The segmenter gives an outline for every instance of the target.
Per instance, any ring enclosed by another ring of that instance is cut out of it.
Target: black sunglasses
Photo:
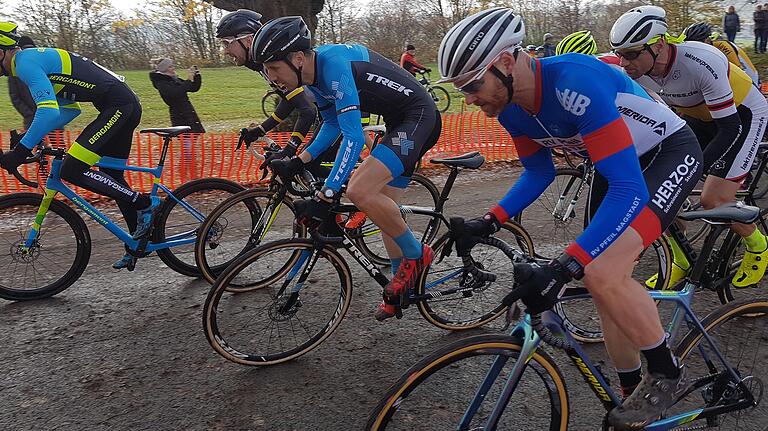
[[[480,78],[472,81],[457,89],[463,94],[473,94],[478,92],[481,88],[484,83],[484,79]]]
[[[650,49],[648,45],[643,45],[643,48],[638,50],[623,52],[617,51],[613,51],[618,57],[623,58],[629,61],[632,61],[638,58],[643,52],[647,50],[650,52]]]

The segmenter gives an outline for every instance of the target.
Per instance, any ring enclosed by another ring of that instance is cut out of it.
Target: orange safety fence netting
[[[244,185],[257,184],[260,180],[261,173],[258,169],[260,162],[244,151],[234,152],[239,133],[206,133],[183,135],[171,141],[162,178],[162,184],[172,189],[195,178],[210,177],[226,178]],[[495,119],[487,118],[481,111],[462,114],[449,114],[442,117],[442,132],[438,142],[423,158],[426,167],[431,158],[452,156],[478,150],[489,162],[517,160],[517,155],[509,135]],[[162,149],[162,138],[152,134],[140,134],[136,131],[128,164],[134,166],[155,167],[159,160]],[[149,192],[153,183],[149,174],[126,170],[125,177],[131,187],[140,191]],[[0,169],[0,186],[3,194],[34,190],[21,184],[4,170]],[[49,135],[49,144],[59,147],[69,147],[80,131],[67,130]],[[36,171],[37,164],[21,165],[19,170],[26,178],[39,182],[45,182]],[[282,146],[287,142],[290,136],[288,132],[269,133],[269,136]],[[0,133],[0,148],[7,152],[9,146],[8,132]],[[75,187],[78,194],[88,198],[97,198],[92,192]]]

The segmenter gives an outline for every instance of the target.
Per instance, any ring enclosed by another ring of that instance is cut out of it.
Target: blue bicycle
[[[481,335],[460,340],[435,352],[411,367],[389,391],[372,412],[366,430],[567,430],[572,409],[564,378],[555,360],[542,347],[546,344],[565,353],[607,412],[621,403],[620,397],[612,390],[606,374],[591,361],[563,324],[562,318],[554,312],[546,311],[540,315],[525,314],[508,335]],[[667,331],[675,353],[685,364],[690,387],[663,418],[644,428],[652,431],[706,429],[763,431],[768,421],[768,404],[762,401],[768,378],[768,298],[731,302],[716,309],[700,321],[690,307],[694,291],[700,287],[708,256],[703,256],[695,264],[689,278],[677,285],[675,290],[649,292],[652,298],[664,304],[674,305]],[[759,217],[760,208],[731,204],[716,209],[686,213],[680,216],[687,220],[702,218],[722,234],[732,222],[751,223]],[[508,304],[539,294],[524,284],[513,289],[503,302]],[[602,415],[584,424],[582,415],[580,427],[571,423],[573,429],[610,429]],[[560,302],[589,297],[584,289],[567,289]],[[713,248],[716,236],[710,235],[702,250],[707,255]],[[515,262],[515,277],[520,275],[518,269],[528,262]],[[681,328],[689,330],[681,339],[676,335]],[[508,317],[509,322],[517,321],[517,316]]]
[[[10,300],[33,300],[52,296],[68,288],[81,276],[88,264],[91,255],[92,243],[89,229],[81,215],[55,196],[59,193],[123,243],[127,252],[139,259],[155,252],[166,265],[175,271],[188,276],[198,276],[199,272],[195,264],[193,247],[197,237],[197,229],[209,211],[225,198],[245,189],[238,184],[228,180],[213,178],[198,179],[184,184],[172,191],[160,182],[171,139],[189,130],[187,126],[146,129],[139,133],[153,133],[163,137],[162,153],[156,168],[129,166],[117,159],[103,157],[96,166],[151,174],[153,178],[152,196],[164,191],[167,196],[155,216],[150,234],[137,240],[128,232],[62,182],[59,173],[66,149],[42,147],[24,163],[36,163],[42,177],[47,176],[44,193],[17,193],[0,197],[0,269],[4,273],[0,282],[0,297]],[[34,188],[39,186],[15,171],[14,176],[22,183]],[[50,163],[50,174],[47,167]]]

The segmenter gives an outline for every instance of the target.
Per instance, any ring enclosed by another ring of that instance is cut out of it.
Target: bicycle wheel
[[[361,228],[350,231],[350,235],[356,239],[356,244],[363,254],[372,262],[380,266],[385,266],[391,264],[385,248],[381,230],[367,218]],[[439,192],[433,182],[421,174],[414,173],[402,199],[400,204],[434,209],[437,205],[439,198]],[[404,211],[402,215],[408,225],[412,230],[417,239],[424,243],[430,243],[437,235],[440,226],[427,236],[425,234],[428,223],[432,220],[431,216],[413,214]]]
[[[277,106],[281,101],[281,97],[274,91],[269,91],[261,98],[261,105],[262,111],[265,117],[270,117],[275,110]]]
[[[169,196],[164,201],[156,219],[152,236],[152,242],[159,243],[169,238],[195,238],[198,229],[203,220],[178,203],[182,200],[204,216],[211,212],[219,203],[228,197],[245,189],[238,184],[228,180],[213,178],[204,178],[185,183],[173,192],[173,197]],[[195,263],[194,248],[194,243],[157,250],[158,257],[171,269],[181,274],[193,277],[200,276],[200,272]]]
[[[727,304],[734,301],[734,291],[743,291],[745,294],[751,290],[755,290],[750,288],[740,289],[734,288],[731,283],[731,280],[740,266],[745,250],[744,244],[740,237],[734,232],[729,232],[725,239],[721,244],[718,252],[723,251],[720,255],[725,258],[720,259],[720,265],[717,272],[725,277],[724,282],[717,283],[716,290],[721,304]]]
[[[57,200],[52,200],[44,219],[38,221],[40,225],[38,235],[31,248],[26,252],[22,248],[34,224],[43,199],[43,195],[31,193],[17,193],[0,197],[0,266],[3,276],[0,285],[0,297],[9,300],[32,300],[50,297],[70,287],[82,274],[88,264],[91,252],[91,239],[87,226],[80,216],[67,205]]]
[[[557,303],[554,308],[555,312],[562,317],[564,326],[577,341],[584,343],[597,343],[603,341],[603,335],[597,310],[592,298],[580,298],[576,299],[568,299]],[[670,288],[669,271],[672,264],[672,253],[666,237],[662,236],[643,252],[639,257],[632,276],[642,284],[654,274],[661,274],[657,283],[658,289],[665,290]],[[569,289],[564,293],[565,298],[570,294],[586,292],[582,281],[574,280],[569,283]]]
[[[329,247],[318,250],[310,239],[278,240],[258,247],[239,257],[221,274],[212,287],[204,304],[203,323],[205,335],[215,351],[228,360],[245,365],[273,365],[294,359],[314,349],[333,333],[343,319],[351,301],[352,285],[350,269],[337,251]],[[241,275],[246,271],[256,278],[270,282],[265,288],[232,294],[227,289],[231,280]]]
[[[372,412],[365,429],[373,431],[384,430],[447,430],[451,429],[474,430],[486,429],[486,422],[500,394],[513,367],[518,361],[521,348],[520,340],[505,335],[481,335],[462,339],[438,350],[412,366],[388,391]],[[570,409],[569,401],[564,378],[554,360],[542,349],[538,349],[530,358],[496,428],[500,430],[567,430]],[[495,361],[499,367],[496,377],[478,409],[465,423],[461,423],[470,404]]]
[[[553,259],[560,255],[564,249],[574,241],[583,230],[585,217],[586,206],[589,196],[589,186],[584,179],[584,173],[581,169],[559,168],[553,181],[536,201],[515,217],[515,221],[525,227],[528,232],[533,232],[531,236],[536,246],[537,257]]]
[[[439,112],[444,113],[449,109],[451,100],[450,95],[446,89],[440,86],[430,86],[428,91],[434,102]]]
[[[491,237],[474,247],[471,252],[471,256],[480,269],[493,273],[498,278],[493,282],[481,282],[464,276],[462,259],[454,254],[432,264],[429,271],[421,276],[416,289],[418,295],[424,295],[424,299],[418,303],[419,310],[426,320],[438,327],[450,330],[461,330],[474,328],[485,324],[504,314],[508,307],[501,302],[514,284],[514,276],[512,262],[522,260],[524,253],[498,238]],[[508,223],[502,226],[505,231],[532,247],[531,240],[527,233],[518,225]],[[449,238],[447,233],[434,243],[435,256],[440,256]]]
[[[702,334],[696,329],[690,331],[680,342],[675,351],[685,365],[689,381],[695,382],[694,387],[685,398],[668,412],[668,416],[695,409],[733,405],[745,397],[747,389],[754,397],[757,405],[721,414],[715,419],[708,419],[714,428],[724,430],[759,430],[766,425],[768,414],[768,404],[763,397],[768,390],[768,320],[765,316],[768,311],[768,298],[762,298],[746,301],[734,302],[717,309],[705,317],[701,323],[729,364],[733,367],[744,386],[737,385]],[[707,416],[702,412],[701,417]]]
[[[254,189],[249,189],[233,195],[220,204],[208,215],[198,231],[198,236],[195,245],[195,261],[202,275],[212,285],[220,273],[239,256],[263,243],[279,239],[285,239],[306,236],[306,230],[294,224],[295,215],[292,200],[287,198],[277,203],[278,193],[274,191]],[[239,279],[233,279],[230,283],[229,291],[237,291],[240,287]]]

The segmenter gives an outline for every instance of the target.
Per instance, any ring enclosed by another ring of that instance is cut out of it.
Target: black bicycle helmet
[[[238,9],[237,11],[229,12],[220,19],[216,27],[215,38],[236,37],[243,34],[256,33],[261,29],[262,25],[261,21],[262,15],[251,10],[245,9]]]
[[[695,41],[702,42],[706,39],[709,38],[713,30],[711,25],[707,23],[703,22],[699,22],[689,26],[684,30],[685,36],[685,41]]]
[[[307,50],[311,48],[311,34],[304,20],[299,16],[289,16],[274,19],[266,23],[254,39],[251,48],[251,56],[252,60],[258,63],[265,63],[273,61],[285,60],[288,54],[295,52]]]

